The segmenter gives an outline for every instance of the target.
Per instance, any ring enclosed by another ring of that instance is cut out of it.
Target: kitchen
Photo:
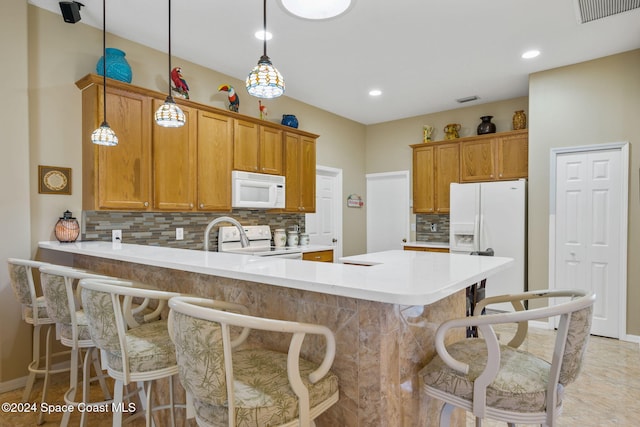
[[[530,77],[529,96],[386,123],[363,126],[330,113],[289,99],[283,99],[272,103],[272,117],[294,110],[301,121],[301,128],[320,135],[317,163],[343,169],[349,192],[364,194],[364,173],[410,169],[411,152],[409,145],[419,142],[423,123],[445,124],[451,122],[466,123],[468,135],[488,108],[492,110],[499,130],[507,130],[514,110],[525,109],[530,117],[529,198],[529,235],[529,283],[536,289],[544,288],[547,281],[548,179],[548,152],[550,148],[574,144],[588,144],[606,141],[637,140],[639,129],[636,123],[610,111],[624,111],[634,118],[640,114],[636,99],[639,52],[633,51],[559,69],[535,73]],[[34,252],[38,241],[51,239],[53,224],[65,209],[81,213],[80,140],[81,95],[74,83],[94,67],[97,56],[95,49],[98,35],[95,30],[62,27],[58,17],[37,8],[22,6],[19,22],[29,20],[32,33],[28,45],[26,34],[22,40],[22,60],[13,64],[12,73],[25,76],[22,86],[26,86],[27,75],[34,74],[29,83],[30,97],[28,106],[22,98],[20,113],[10,113],[23,128],[11,136],[23,144],[4,148],[3,157],[20,159],[20,168],[9,167],[4,181],[16,183],[17,193],[6,196],[18,203],[16,209],[12,202],[5,217],[5,224],[13,224],[17,216],[31,218],[29,223],[9,230],[7,256],[18,247],[27,254]],[[37,164],[71,165],[75,173],[72,197],[36,196],[32,172]],[[364,209],[344,209],[344,255],[364,253]],[[164,69],[166,54],[114,37],[113,43],[123,47],[138,70]],[[640,251],[638,227],[638,179],[631,179],[629,259],[635,259]],[[640,301],[640,290],[634,284],[640,276],[639,265],[629,265],[629,313],[636,313],[633,301]],[[218,82],[227,77],[189,63],[194,80]],[[155,87],[154,76],[139,70],[140,86]],[[573,99],[575,93],[589,94],[593,109],[585,112],[582,100]],[[627,333],[640,336],[637,319],[631,317]],[[634,149],[630,169],[637,172],[640,165],[638,154]],[[42,65],[38,72],[27,67],[26,52],[30,52],[29,62]],[[59,99],[72,99],[62,112],[56,105]],[[69,46],[68,50],[61,54],[57,46]],[[53,60],[53,55],[63,55],[61,60]],[[601,123],[595,129],[589,123]],[[553,105],[563,105],[560,112]],[[43,129],[54,129],[45,135]]]

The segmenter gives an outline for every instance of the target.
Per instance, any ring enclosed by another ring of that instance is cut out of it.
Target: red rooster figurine
[[[218,91],[227,91],[228,93],[229,106],[229,110],[236,112],[240,111],[239,110],[239,98],[232,86],[227,84],[223,84],[218,87]]]
[[[189,88],[186,82],[183,78],[181,74],[181,67],[175,67],[171,72],[171,78],[175,86],[173,90],[178,93],[186,99],[189,99]]]

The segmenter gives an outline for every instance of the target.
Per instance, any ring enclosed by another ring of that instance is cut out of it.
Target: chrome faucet
[[[242,248],[249,246],[249,240],[241,224],[236,220],[232,218],[227,216],[222,216],[224,217],[219,217],[211,221],[207,226],[204,235],[204,250],[207,251],[209,250],[209,237],[211,229],[217,224],[223,222],[227,222],[233,224],[239,231],[240,237],[240,241]]]

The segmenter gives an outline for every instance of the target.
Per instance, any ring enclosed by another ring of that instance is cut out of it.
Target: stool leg
[[[123,404],[123,395],[124,385],[122,380],[115,380],[114,389],[114,395],[113,402],[116,409],[113,413],[112,427],[122,427],[123,411],[122,412]]]
[[[65,394],[65,403],[69,404],[75,401],[76,391],[77,393],[78,375],[78,359],[80,350],[76,347],[71,349],[70,372],[70,385],[69,389]],[[60,427],[65,427],[68,425],[71,413],[70,411],[65,411],[61,420]]]
[[[92,358],[94,348],[89,348],[85,351],[85,355],[83,363],[83,372],[82,401],[87,404],[89,403],[89,391],[91,379],[90,362]],[[82,411],[81,416],[80,426],[83,427],[85,426],[86,418],[85,419],[86,411]]]
[[[50,377],[51,361],[51,335],[52,325],[47,325],[47,329],[45,345],[45,368],[44,381],[42,391],[42,398],[41,402],[44,403],[46,402],[46,396]],[[37,421],[37,425],[40,425],[44,423],[44,414],[40,410],[39,416]]]
[[[170,398],[171,420],[171,425],[172,427],[176,427],[175,411],[174,394],[173,379],[173,375],[169,377],[169,386]]]
[[[97,348],[94,348],[93,355],[92,359],[95,372],[101,387],[105,400],[111,400],[112,398],[111,394],[107,385],[104,374],[101,367],[99,359],[99,353]]]
[[[32,339],[32,360],[28,367],[29,373],[27,383],[23,394],[22,401],[27,402],[30,396],[36,377],[36,372],[39,368],[40,354],[40,335],[41,325],[35,325],[33,330]]]

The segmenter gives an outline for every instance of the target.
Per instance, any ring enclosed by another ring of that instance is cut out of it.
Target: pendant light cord
[[[107,126],[106,115],[106,108],[107,104],[106,97],[106,59],[107,61],[106,54],[106,0],[103,0],[103,126]]]
[[[171,0],[168,0],[168,57],[168,99],[172,98],[171,87],[171,8]]]
[[[267,55],[267,23],[266,18],[266,0],[263,0],[263,56],[266,57]]]

